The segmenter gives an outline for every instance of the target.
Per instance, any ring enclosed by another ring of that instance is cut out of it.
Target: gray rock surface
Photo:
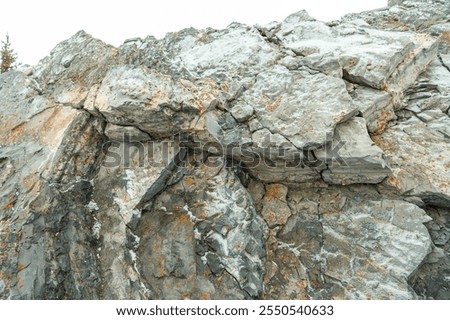
[[[110,123],[108,123],[105,128],[105,134],[111,141],[116,141],[138,142],[151,140],[150,135],[142,131],[135,127],[131,126],[123,126],[117,125]]]
[[[427,214],[434,219],[426,224],[433,241],[433,251],[424,262],[423,264],[409,281],[417,293],[424,297],[442,300],[446,300],[450,299],[450,285],[449,281],[450,263],[449,254],[450,246],[450,213],[448,209],[433,207],[428,207]]]
[[[251,196],[235,174],[222,159],[207,160],[204,164],[188,157],[185,166],[179,168],[175,175],[178,181],[156,197],[150,211],[144,211],[137,230],[141,243],[137,254],[142,264],[143,275],[149,284],[151,298],[164,299],[179,299],[183,298],[198,299],[205,298],[218,299],[257,298],[263,291],[263,267],[265,259],[264,237],[266,225],[255,210]]]
[[[423,223],[431,220],[424,211],[412,204],[396,200],[385,200],[372,188],[361,186],[353,188],[328,188],[321,185],[289,190],[288,203],[293,213],[284,226],[275,230],[269,245],[270,246],[266,278],[267,283],[266,298],[273,299],[370,299],[376,297],[380,299],[410,299],[415,297],[415,293],[408,288],[408,276],[416,270],[420,263],[431,250],[431,242],[429,234]]]
[[[322,177],[325,182],[333,184],[374,183],[378,183],[384,180],[391,172],[387,159],[382,150],[376,146],[370,138],[367,132],[365,119],[360,117],[355,118],[339,125],[336,129],[334,135],[335,145],[327,149],[320,149],[314,153],[318,160],[327,164],[327,168],[321,172]],[[338,149],[338,141],[342,147]],[[333,149],[334,147],[337,151],[333,153]]]
[[[447,1],[391,1],[385,9],[344,16],[343,20],[326,23],[316,20],[303,11],[291,15],[283,21],[257,27],[234,23],[224,30],[187,28],[158,40],[153,37],[129,39],[117,49],[81,31],[59,45],[36,66],[0,74],[0,299],[448,299],[449,248],[450,170],[450,8]]]
[[[430,128],[418,118],[413,118],[408,121],[398,125],[389,129],[382,135],[374,138],[379,147],[384,150],[391,164],[393,175],[386,180],[386,183],[398,189],[401,194],[406,194],[412,196],[418,196],[424,200],[427,204],[447,207],[450,203],[450,188],[449,183],[450,179],[448,167],[450,162],[450,156],[448,146],[448,139],[445,135]]]

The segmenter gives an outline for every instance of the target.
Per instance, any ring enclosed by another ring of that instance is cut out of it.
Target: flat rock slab
[[[105,135],[110,139],[114,141],[122,141],[135,142],[146,141],[150,140],[150,135],[132,126],[121,126],[108,123],[105,129]]]
[[[318,185],[300,189],[292,188],[288,194],[288,202],[293,212],[286,223],[277,233],[273,233],[267,242],[269,247],[267,266],[265,299],[328,299],[332,297],[342,299],[369,299],[375,297],[386,299],[410,299],[416,297],[407,282],[410,275],[414,273],[431,250],[431,241],[430,236],[424,224],[430,220],[423,210],[410,203],[401,201],[383,200],[373,187],[367,186],[323,188]]]
[[[391,165],[393,176],[386,180],[388,184],[398,189],[402,194],[421,197],[428,204],[447,207],[450,203],[450,155],[448,137],[438,131],[432,129],[426,124],[416,119],[412,118],[410,121],[404,122],[387,130],[380,136],[373,137],[374,142],[384,151]]]
[[[328,183],[337,184],[368,183],[378,183],[384,180],[391,172],[389,164],[383,151],[373,143],[367,132],[365,119],[360,117],[355,118],[337,126],[333,141],[329,147],[315,151],[315,154],[318,160],[327,164],[327,168],[321,172],[323,180]]]
[[[243,78],[251,77],[263,68],[273,64],[278,54],[277,50],[268,43],[263,38],[256,28],[236,23],[231,25],[228,29],[210,32],[206,31],[200,32],[196,36],[191,35],[179,38],[175,40],[175,46],[170,42],[170,46],[176,48],[178,54],[172,56],[172,63],[176,66],[185,68],[191,72],[193,76],[200,77],[210,77],[218,79],[225,79],[230,78],[233,74]]]
[[[327,135],[332,136],[336,125],[349,119],[357,112],[357,107],[348,94],[343,81],[334,77],[311,71],[306,68],[300,71],[292,72],[281,66],[277,66],[258,74],[255,84],[238,99],[235,107],[251,105],[254,109],[256,117],[261,125],[273,134],[277,134],[286,139],[286,142],[296,148],[301,149],[309,148],[314,149],[324,145]],[[260,147],[269,146],[267,144]]]
[[[378,89],[385,88],[388,79],[397,66],[414,47],[411,34],[400,33],[374,29],[364,23],[344,23],[332,28],[319,21],[305,21],[303,17],[293,14],[280,24],[276,37],[280,40],[282,44],[299,55],[306,56],[313,64],[324,65],[323,59],[337,60],[343,71],[343,76],[352,81]],[[337,65],[330,62],[324,66]]]
[[[368,299],[375,297],[390,299],[410,299],[415,296],[410,290],[406,280],[418,268],[422,261],[431,250],[431,241],[428,231],[423,223],[428,222],[431,218],[427,216],[423,210],[411,204],[398,201],[383,200],[385,201],[369,202],[361,206],[351,206],[344,214],[334,215],[324,215],[322,220],[324,233],[322,254],[324,259],[322,272],[330,277],[338,279],[348,286],[346,294],[348,298],[357,299]],[[342,270],[343,266],[346,271]]]

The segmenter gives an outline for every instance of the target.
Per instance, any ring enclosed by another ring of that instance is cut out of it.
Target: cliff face
[[[0,75],[0,299],[13,299],[369,299],[450,298],[450,19],[450,6],[446,0],[430,2],[422,1],[392,1],[389,8],[344,17],[340,22],[322,23],[299,11],[282,22],[253,27],[235,23],[224,30],[185,29],[159,40],[152,38],[128,40],[117,49],[82,32],[61,43],[36,66],[24,72],[14,71]]]

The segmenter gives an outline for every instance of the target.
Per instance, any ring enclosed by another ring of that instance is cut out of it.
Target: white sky
[[[161,38],[168,32],[177,31],[187,27],[203,28],[210,27],[221,29],[235,21],[250,24],[264,24],[274,21],[281,21],[290,14],[305,9],[316,19],[327,21],[338,19],[344,14],[378,8],[386,6],[388,0],[226,0],[222,1],[206,0],[160,0],[156,1],[146,0],[111,0],[107,1],[89,0],[66,1],[48,0],[1,0],[0,37],[4,41],[5,34],[9,33],[12,46],[22,63],[34,64],[47,55],[56,44],[68,38],[81,29],[112,45],[119,46],[125,39],[150,35]]]

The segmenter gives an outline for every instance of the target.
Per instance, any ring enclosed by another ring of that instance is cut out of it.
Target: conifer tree
[[[17,56],[11,46],[9,39],[9,35],[7,33],[5,41],[2,41],[2,46],[0,54],[1,54],[1,58],[0,73],[3,73],[13,68],[15,63],[17,59]]]

